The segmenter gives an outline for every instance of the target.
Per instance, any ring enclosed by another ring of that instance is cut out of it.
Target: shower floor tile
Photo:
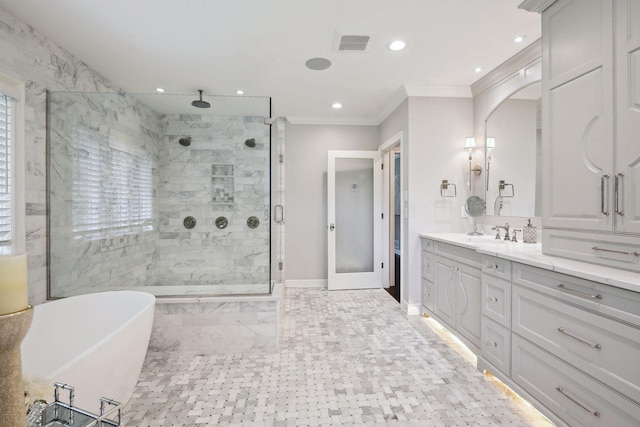
[[[469,355],[454,341],[427,325],[428,320],[403,314],[398,303],[384,290],[335,291],[287,288],[283,302],[284,316],[279,353],[260,354],[208,355],[183,355],[172,352],[149,352],[133,397],[123,410],[123,425],[131,427],[162,426],[355,426],[384,425],[413,426],[552,426],[528,405],[511,398],[495,383],[478,371]]]

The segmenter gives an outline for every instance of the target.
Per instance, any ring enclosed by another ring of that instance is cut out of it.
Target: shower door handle
[[[284,209],[282,205],[275,205],[274,210],[274,220],[276,223],[280,223],[284,222]]]
[[[334,231],[335,230],[335,226],[332,222],[329,226],[330,231]]]

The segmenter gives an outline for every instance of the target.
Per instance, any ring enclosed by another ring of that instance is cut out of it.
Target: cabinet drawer
[[[601,316],[564,303],[544,295],[514,284],[512,289],[513,297],[513,310],[512,327],[513,331],[581,370],[640,403],[640,369],[638,365],[640,358],[640,329]]]
[[[423,238],[421,239],[422,245],[422,250],[432,252],[433,250],[433,244],[434,244],[433,240]]]
[[[569,425],[573,426],[624,427],[640,426],[640,407],[598,383],[534,345],[514,334],[512,338],[512,379],[532,396]]]
[[[439,255],[444,256],[452,260],[457,261],[479,268],[481,267],[481,255],[474,250],[454,245],[436,241],[434,242],[433,251]]]
[[[481,300],[482,308],[482,314],[508,328],[511,326],[511,283],[483,273],[482,276],[482,296]]]
[[[433,297],[433,283],[423,278],[422,281],[422,299],[421,301],[422,305],[431,311],[433,311],[434,298]]]
[[[520,264],[513,263],[513,283],[517,283],[553,297],[590,310],[623,320],[640,327],[640,293],[635,292],[567,275]]]
[[[481,353],[486,360],[507,376],[510,376],[511,336],[511,331],[503,326],[484,316],[482,318],[482,330]]]
[[[433,254],[424,250],[422,253],[422,277],[428,280],[433,281]]]
[[[487,256],[483,256],[482,261],[482,271],[485,273],[490,274],[508,281],[511,281],[511,262],[509,261],[494,257]]]

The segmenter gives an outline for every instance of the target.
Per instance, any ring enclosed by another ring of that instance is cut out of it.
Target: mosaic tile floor
[[[272,354],[189,356],[167,353],[149,353],[133,397],[124,410],[123,421],[125,426],[320,426],[327,425],[354,426],[385,425],[410,426],[551,426],[527,405],[510,398],[494,383],[477,370],[467,354],[427,325],[428,320],[415,316],[408,317],[401,312],[400,305],[383,290],[335,291],[290,288],[285,291],[285,314],[279,353]]]

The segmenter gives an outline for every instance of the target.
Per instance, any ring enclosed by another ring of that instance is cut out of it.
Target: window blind
[[[12,175],[13,147],[13,130],[12,117],[13,99],[5,95],[0,93],[0,245],[6,245],[10,243],[12,238],[12,222],[13,208],[12,191],[13,179]]]
[[[75,126],[73,152],[74,160],[72,183],[72,231],[78,236],[99,238],[112,235],[131,234],[151,229],[152,211],[152,163],[149,155],[129,153],[109,145],[109,138],[95,130],[82,126]]]

